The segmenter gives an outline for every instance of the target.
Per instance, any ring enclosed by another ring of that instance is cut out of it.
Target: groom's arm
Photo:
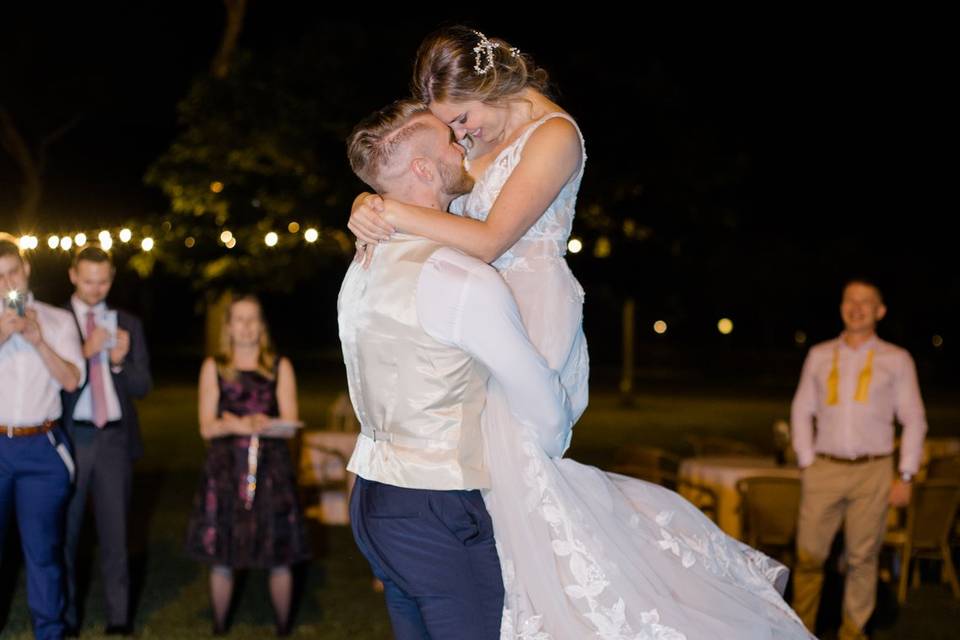
[[[556,371],[552,370],[533,345],[527,335],[514,299],[502,277],[489,265],[448,248],[441,248],[424,264],[418,284],[417,297],[418,316],[422,327],[432,337],[444,343],[454,345],[469,353],[483,363],[504,390],[512,413],[518,420],[534,429],[544,450],[552,457],[560,457],[566,447],[572,421],[572,414],[568,398]]]

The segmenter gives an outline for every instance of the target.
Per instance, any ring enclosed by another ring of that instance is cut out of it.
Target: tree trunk
[[[227,21],[218,51],[211,64],[211,73],[215,78],[222,79],[226,78],[229,74],[236,47],[242,28],[247,4],[247,0],[223,0],[227,13]]]
[[[635,300],[631,297],[626,299],[623,306],[622,321],[622,370],[619,388],[623,402],[629,402],[632,397],[634,373],[634,348],[635,326]]]
[[[0,107],[0,143],[17,165],[21,172],[22,176],[20,204],[16,214],[16,223],[19,230],[33,227],[37,219],[42,192],[42,167],[17,128],[10,114],[4,109]]]

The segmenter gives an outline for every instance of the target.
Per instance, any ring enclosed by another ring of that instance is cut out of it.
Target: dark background
[[[574,231],[587,248],[568,260],[587,291],[586,326],[597,381],[613,381],[620,359],[621,306],[628,296],[636,300],[638,375],[650,379],[716,381],[736,377],[782,387],[794,384],[806,348],[839,332],[838,302],[841,284],[850,275],[867,275],[882,285],[890,310],[880,335],[912,350],[925,387],[951,389],[959,378],[960,285],[953,241],[956,100],[952,97],[956,74],[942,16],[802,14],[627,16],[600,8],[582,12],[537,5],[535,18],[509,15],[501,4],[466,13],[450,7],[420,13],[332,15],[326,8],[253,0],[239,41],[241,54],[266,64],[305,43],[334,63],[333,75],[315,77],[318,95],[339,82],[342,112],[353,120],[405,93],[413,56],[421,38],[443,22],[464,22],[521,47],[552,73],[559,103],[578,120],[587,142],[588,161]],[[65,254],[45,249],[46,235],[163,218],[170,202],[160,190],[144,184],[144,174],[180,133],[176,106],[207,73],[224,27],[223,4],[197,0],[142,3],[138,8],[74,7],[42,2],[24,11],[6,10],[0,25],[0,103],[34,142],[76,116],[80,121],[49,149],[40,216],[28,221],[15,216],[21,174],[8,154],[0,153],[0,230],[41,235],[41,249],[33,253],[33,287],[40,298],[58,302],[69,296]],[[112,299],[144,316],[159,369],[193,375],[203,347],[203,293],[162,264],[145,280],[124,265],[127,254],[116,252],[120,270]],[[338,370],[335,298],[348,256],[340,255],[288,288],[264,293],[277,343],[302,366]],[[348,202],[340,200],[320,217],[330,227],[345,228]],[[592,247],[601,235],[612,243],[609,258],[594,257]],[[715,328],[720,316],[734,319],[734,334],[722,337]],[[650,329],[657,318],[669,322],[668,334],[659,337]],[[642,231],[631,238],[622,230],[627,219]],[[328,157],[345,173],[346,158]],[[358,180],[347,191],[363,190]]]

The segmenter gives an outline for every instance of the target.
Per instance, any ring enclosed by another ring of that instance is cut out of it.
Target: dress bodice
[[[271,379],[258,371],[248,370],[238,370],[232,378],[228,379],[218,374],[219,390],[218,415],[228,412],[241,416],[250,415],[260,413],[270,416],[278,416],[279,412],[276,391],[276,375]]]
[[[586,161],[583,136],[573,119],[562,111],[547,114],[527,127],[519,137],[501,151],[478,179],[472,191],[454,201],[451,206],[452,212],[475,219],[485,220],[504,185],[521,159],[526,142],[538,127],[552,118],[559,117],[569,120],[577,130],[581,143],[582,158],[579,170],[569,179],[555,199],[536,222],[517,243],[492,264],[500,271],[510,268],[523,258],[560,257],[565,256],[567,243],[572,229],[577,196]]]

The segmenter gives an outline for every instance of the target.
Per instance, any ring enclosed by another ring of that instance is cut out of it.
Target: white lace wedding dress
[[[501,390],[491,381],[483,417],[484,437],[492,485],[484,497],[495,526],[506,591],[501,640],[637,640],[811,638],[773,585],[786,569],[761,553],[727,536],[695,507],[675,493],[657,485],[614,474],[567,459],[550,459],[537,444],[537,437],[512,418]],[[494,263],[514,293],[531,340],[553,368],[560,371],[577,419],[587,405],[588,353],[582,329],[583,291],[564,259],[583,167],[518,243]],[[553,112],[535,123],[501,153],[478,180],[472,192],[454,201],[451,211],[483,220],[518,161],[528,138],[537,127],[551,117],[572,118]]]

